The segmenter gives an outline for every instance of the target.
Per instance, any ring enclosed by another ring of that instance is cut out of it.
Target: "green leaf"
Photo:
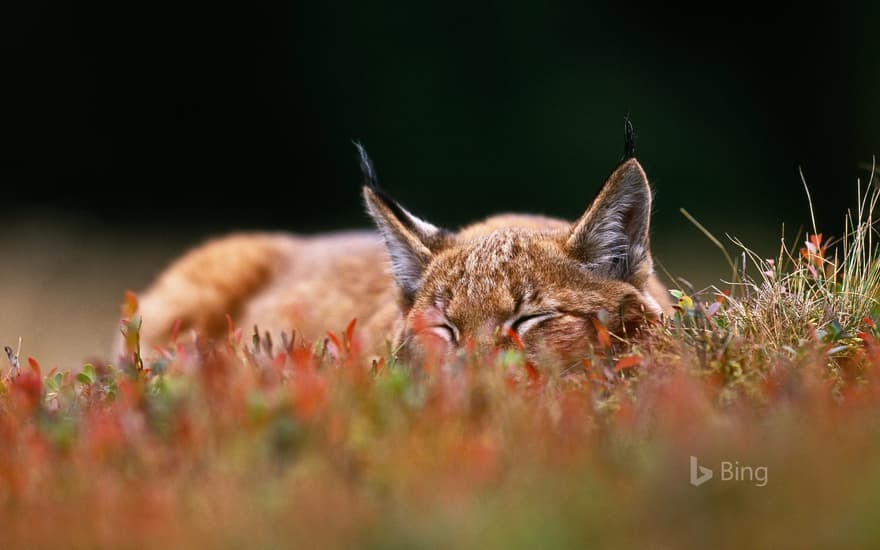
[[[56,392],[60,389],[63,378],[62,372],[56,372],[53,376],[46,378],[46,384],[47,388],[52,392]]]
[[[90,364],[85,364],[80,373],[77,375],[76,380],[81,383],[86,385],[90,385],[94,383],[96,379],[96,374],[94,366]]]

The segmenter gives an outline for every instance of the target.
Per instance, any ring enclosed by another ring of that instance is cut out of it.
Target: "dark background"
[[[373,156],[384,186],[406,206],[436,223],[453,227],[501,210],[536,211],[569,218],[579,215],[622,153],[622,118],[629,112],[639,134],[638,153],[656,189],[655,249],[676,263],[675,272],[713,279],[721,258],[677,211],[684,206],[719,236],[737,234],[768,255],[777,245],[782,221],[789,237],[809,219],[798,169],[802,167],[814,196],[820,228],[839,235],[845,209],[855,203],[856,177],[866,178],[872,155],[880,151],[880,82],[877,2],[849,8],[709,12],[619,2],[609,5],[570,2],[486,3],[330,2],[220,5],[209,3],[64,3],[35,1],[11,7],[4,34],[11,56],[6,65],[8,161],[0,213],[7,219],[83,219],[109,230],[123,228],[189,244],[205,235],[242,228],[312,231],[365,225],[352,139],[361,140]]]
[[[407,205],[441,223],[455,225],[496,210],[539,210],[573,218],[583,208],[621,153],[623,115],[631,114],[639,134],[639,154],[657,188],[658,223],[667,228],[682,221],[676,210],[683,205],[721,231],[739,228],[743,218],[777,222],[782,215],[802,222],[805,204],[797,170],[802,165],[821,214],[836,223],[853,196],[856,178],[880,147],[877,3],[844,12],[838,8],[702,13],[621,1],[607,6],[570,2],[507,3],[324,2],[223,6],[213,4],[109,2],[102,4],[21,2],[6,22],[11,51],[5,87],[13,93],[6,130],[12,139],[11,173],[2,207],[7,210],[50,205],[91,215],[110,222],[179,223],[223,229],[243,226],[312,229],[362,224],[352,139],[362,140],[374,158],[385,187]]]

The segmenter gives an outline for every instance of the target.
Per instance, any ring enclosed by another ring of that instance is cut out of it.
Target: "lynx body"
[[[282,234],[241,234],[215,240],[187,253],[165,270],[141,297],[142,341],[146,347],[166,343],[177,320],[184,331],[191,330],[207,338],[222,338],[226,331],[226,313],[241,327],[257,326],[274,334],[293,331],[308,342],[323,338],[327,330],[339,332],[355,317],[364,352],[382,355],[388,348],[407,359],[429,347],[452,354],[467,342],[503,345],[519,339],[529,355],[576,362],[596,339],[595,317],[604,310],[610,331],[627,334],[644,321],[658,318],[669,306],[665,290],[655,277],[649,248],[650,188],[645,172],[633,157],[618,166],[584,214],[573,222],[531,215],[498,215],[450,233],[411,214],[380,189],[369,157],[359,148],[365,177],[364,200],[379,232],[348,232],[305,237]]]

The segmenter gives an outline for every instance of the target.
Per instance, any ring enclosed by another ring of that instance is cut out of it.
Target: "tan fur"
[[[532,215],[497,215],[448,235],[404,211],[404,220],[387,197],[365,187],[367,204],[382,232],[353,232],[304,237],[280,234],[245,234],[214,240],[186,254],[170,266],[141,297],[140,312],[143,318],[142,341],[146,348],[167,342],[174,322],[180,320],[183,334],[190,330],[209,338],[222,338],[226,331],[225,314],[249,331],[254,324],[276,336],[283,330],[310,341],[322,338],[327,330],[340,332],[355,317],[365,352],[382,355],[390,344],[396,351],[417,353],[424,348],[424,336],[451,352],[466,342],[509,344],[504,330],[523,315],[547,314],[520,335],[530,355],[549,353],[565,362],[579,359],[596,337],[593,320],[601,309],[608,313],[609,327],[616,332],[630,330],[644,320],[656,318],[670,307],[665,288],[651,273],[650,258],[624,280],[602,274],[603,267],[588,266],[580,258],[581,240],[573,231],[580,225],[592,227],[598,222],[584,218],[574,223]],[[636,164],[617,177],[644,176]],[[398,254],[390,271],[388,249]],[[601,193],[591,210],[603,206]],[[603,193],[615,192],[608,183]],[[518,326],[528,327],[528,318]]]

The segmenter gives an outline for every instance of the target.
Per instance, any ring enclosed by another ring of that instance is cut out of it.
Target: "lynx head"
[[[645,320],[658,318],[662,309],[646,290],[653,270],[649,246],[649,223],[651,208],[651,192],[645,172],[635,158],[627,158],[617,167],[583,215],[573,223],[534,216],[501,215],[467,227],[453,234],[411,214],[377,186],[374,168],[362,148],[358,145],[365,179],[364,196],[369,213],[377,225],[389,252],[392,276],[400,292],[400,304],[404,318],[394,343],[404,357],[413,357],[429,348],[451,354],[468,343],[508,346],[515,339],[521,341],[528,356],[571,362],[583,357],[598,337],[594,319],[607,313],[607,327],[613,332],[630,334]]]

